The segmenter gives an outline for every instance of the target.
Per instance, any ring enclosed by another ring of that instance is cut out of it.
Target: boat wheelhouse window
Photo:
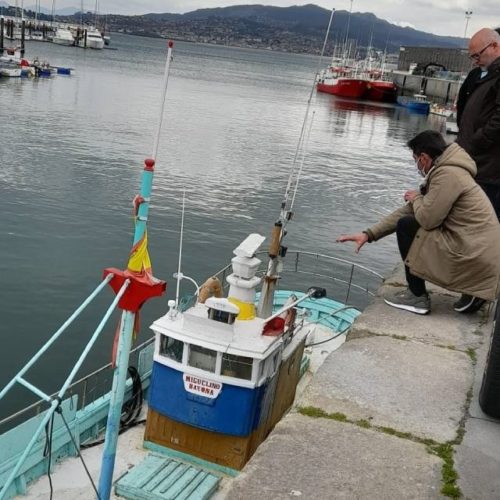
[[[209,319],[220,322],[228,324],[233,324],[236,317],[236,314],[216,309],[212,308],[209,308],[208,315]]]
[[[199,346],[195,345],[190,345],[189,352],[188,365],[199,369],[215,373],[216,367],[217,355],[217,351],[216,351]]]
[[[167,336],[161,335],[160,346],[160,354],[173,360],[177,362],[182,363],[183,350],[184,344],[183,342],[173,338]]]
[[[253,360],[252,358],[234,355],[223,353],[222,358],[221,375],[242,379],[251,380],[252,372]]]

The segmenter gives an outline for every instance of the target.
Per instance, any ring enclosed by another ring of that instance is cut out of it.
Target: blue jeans
[[[500,220],[500,186],[489,184],[480,184],[480,186],[486,194],[490,200],[496,213],[498,219]]]

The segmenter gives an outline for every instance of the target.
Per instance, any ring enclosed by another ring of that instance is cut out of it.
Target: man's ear
[[[428,154],[424,152],[422,155],[425,160],[426,164],[431,165],[433,160],[432,159],[429,154]]]

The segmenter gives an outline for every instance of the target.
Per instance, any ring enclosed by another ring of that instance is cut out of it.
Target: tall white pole
[[[472,10],[466,10],[465,13],[465,17],[466,21],[465,22],[464,35],[464,39],[468,38],[467,37],[467,32],[469,21],[473,13]]]

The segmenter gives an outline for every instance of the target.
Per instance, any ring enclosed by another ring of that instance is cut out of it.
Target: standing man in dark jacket
[[[500,216],[500,35],[495,30],[483,28],[472,37],[469,44],[469,55],[477,67],[487,71],[487,75],[477,79],[473,89],[467,99],[459,121],[459,132],[457,140],[458,144],[466,150],[476,163],[478,172],[475,180],[485,192],[490,200],[495,210],[498,219]],[[462,312],[468,311],[472,312],[474,308],[474,300],[479,307],[478,301],[471,296],[464,294],[454,305],[455,310]]]
[[[488,69],[487,75],[477,81],[475,88],[468,98],[459,123],[458,144],[466,150],[476,162],[478,173],[475,181],[483,188],[493,205],[498,217],[500,217],[500,36],[495,30],[483,28],[471,38],[469,45],[469,53],[476,66]]]
[[[468,99],[475,89],[479,80],[486,76],[489,70],[486,67],[476,66],[468,73],[459,90],[456,106],[457,116],[457,122],[459,126],[462,114]],[[500,28],[496,28],[495,31],[500,34]]]

